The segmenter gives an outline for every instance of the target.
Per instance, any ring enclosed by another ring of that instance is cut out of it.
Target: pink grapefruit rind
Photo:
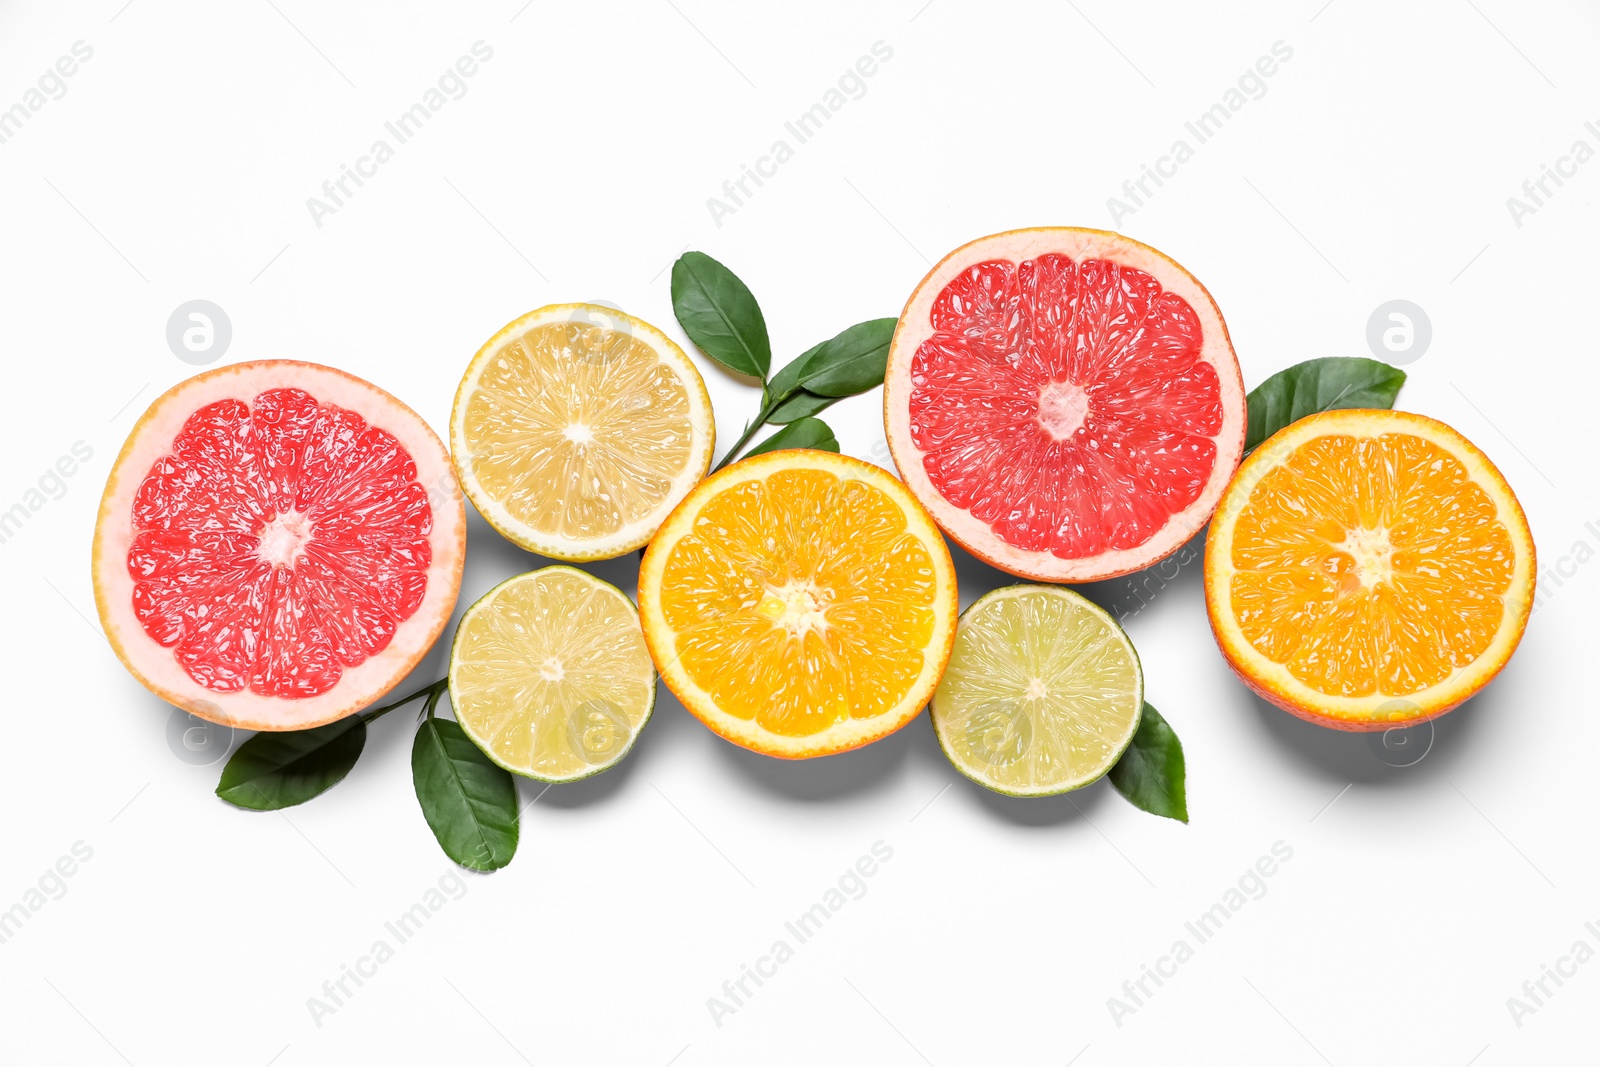
[[[239,364],[208,371],[178,384],[157,399],[135,425],[111,469],[98,514],[93,547],[92,570],[98,614],[109,643],[129,673],[155,695],[203,719],[244,729],[270,731],[301,730],[332,722],[375,702],[400,682],[435,643],[455,607],[465,557],[466,531],[464,501],[443,443],[418,414],[383,390],[346,372],[307,362],[275,360]],[[191,415],[208,404],[231,399],[251,404],[263,391],[301,388],[321,403],[354,412],[369,424],[393,434],[410,454],[431,507],[430,560],[423,603],[398,625],[386,647],[354,666],[345,667],[337,685],[320,695],[296,699],[266,696],[250,691],[217,692],[190,678],[173,654],[146,633],[133,609],[134,580],[128,569],[128,556],[136,532],[132,517],[135,496],[155,463],[171,451],[175,439]]]
[[[948,536],[974,556],[1013,575],[1039,581],[1064,583],[1097,581],[1132,573],[1153,565],[1179,549],[1206,525],[1242,456],[1248,422],[1243,377],[1222,314],[1206,288],[1179,264],[1155,249],[1113,232],[1082,228],[1046,227],[1002,232],[969,242],[944,257],[919,283],[902,312],[890,350],[884,389],[885,437],[900,476]],[[986,261],[1003,259],[1018,263],[1053,253],[1076,261],[1099,259],[1146,272],[1165,290],[1182,298],[1198,318],[1203,338],[1199,359],[1212,365],[1219,382],[1222,417],[1221,430],[1211,437],[1216,450],[1212,469],[1197,498],[1141,544],[1131,548],[1109,549],[1092,556],[1067,558],[1006,543],[987,523],[948,501],[930,479],[910,426],[912,364],[920,346],[934,334],[930,313],[941,294],[965,269]]]

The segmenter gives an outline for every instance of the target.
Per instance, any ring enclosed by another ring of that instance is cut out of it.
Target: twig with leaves
[[[688,251],[674,263],[670,282],[674,313],[682,327],[701,352],[734,373],[758,380],[763,390],[759,412],[715,466],[717,471],[737,458],[762,426],[770,424],[784,427],[747,452],[747,456],[785,448],[810,448],[838,452],[839,444],[831,428],[815,415],[840,400],[882,385],[897,319],[885,318],[863,321],[812,347],[772,375],[770,338],[759,304],[745,283],[720,262],[699,251]]]

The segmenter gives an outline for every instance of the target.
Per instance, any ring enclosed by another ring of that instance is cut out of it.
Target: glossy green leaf
[[[821,397],[799,389],[786,400],[779,404],[769,415],[766,421],[776,425],[791,423],[801,418],[816,414],[838,402],[839,397]]]
[[[807,350],[774,373],[768,384],[768,393],[775,398],[785,398],[803,387],[799,383],[800,374],[812,356],[822,349],[828,342],[822,342]]]
[[[1187,823],[1184,756],[1181,743],[1170,726],[1151,704],[1144,703],[1140,724],[1131,744],[1109,773],[1113,786],[1127,799],[1136,806],[1150,813]]]
[[[224,767],[215,795],[238,807],[256,810],[275,810],[301,804],[325,792],[348,774],[362,753],[366,736],[366,721],[359,715],[353,715],[313,729],[288,732],[260,732],[236,749]]]
[[[672,265],[671,294],[675,315],[690,339],[707,355],[734,372],[765,380],[770,367],[771,351],[766,325],[757,301],[747,286],[723,264],[701,252],[689,250]]]
[[[413,785],[425,818],[447,856],[461,866],[488,872],[504,867],[513,858],[518,842],[518,802],[513,776],[490,761],[455,721],[428,716],[419,725],[412,750]]]
[[[1302,362],[1272,375],[1248,395],[1248,426],[1245,448],[1250,451],[1280,430],[1301,418],[1321,411],[1350,408],[1390,408],[1406,378],[1406,373],[1388,364],[1362,357],[1328,357]]]
[[[803,417],[792,422],[749,450],[746,457],[782,449],[799,448],[808,448],[839,453],[839,445],[830,427],[819,418]]]
[[[820,396],[843,397],[859,394],[883,383],[888,355],[897,322],[895,318],[883,318],[857,323],[810,350],[783,368],[773,378],[771,389],[773,396],[784,397],[795,387]]]

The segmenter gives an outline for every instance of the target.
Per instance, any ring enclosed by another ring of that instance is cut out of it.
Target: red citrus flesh
[[[410,410],[366,382],[315,365],[281,362],[243,365],[189,380],[158,401],[133,433],[109,482],[96,540],[96,589],[108,635],[134,674],[160,695],[209,718],[265,729],[291,729],[329,720],[365,704],[398,681],[437,635],[454,604],[464,546],[463,509],[440,442]]]
[[[1220,314],[1204,289],[1176,264],[1148,247],[1099,230],[1051,229],[1002,233],[958,249],[925,278],[903,313],[891,353],[885,403],[887,439],[906,481],[949,534],[975,554],[1015,574],[1052,581],[1090,581],[1140,569],[1171,553],[1205,524],[1242,452],[1245,417],[1242,381]]]

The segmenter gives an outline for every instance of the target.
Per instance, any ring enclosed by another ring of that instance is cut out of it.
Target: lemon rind
[[[533,553],[565,562],[591,562],[613,558],[645,546],[669,513],[707,473],[715,447],[715,421],[710,398],[697,366],[671,338],[644,320],[602,305],[572,303],[543,306],[507,324],[480,347],[468,366],[455,393],[450,420],[450,455],[463,491],[488,524],[508,540]],[[466,459],[465,420],[467,401],[481,376],[484,366],[509,338],[550,322],[570,320],[576,314],[626,319],[635,336],[647,340],[662,362],[672,367],[684,383],[689,400],[693,446],[685,464],[662,503],[648,515],[605,537],[590,539],[567,538],[541,533],[518,520],[480,484]]]

